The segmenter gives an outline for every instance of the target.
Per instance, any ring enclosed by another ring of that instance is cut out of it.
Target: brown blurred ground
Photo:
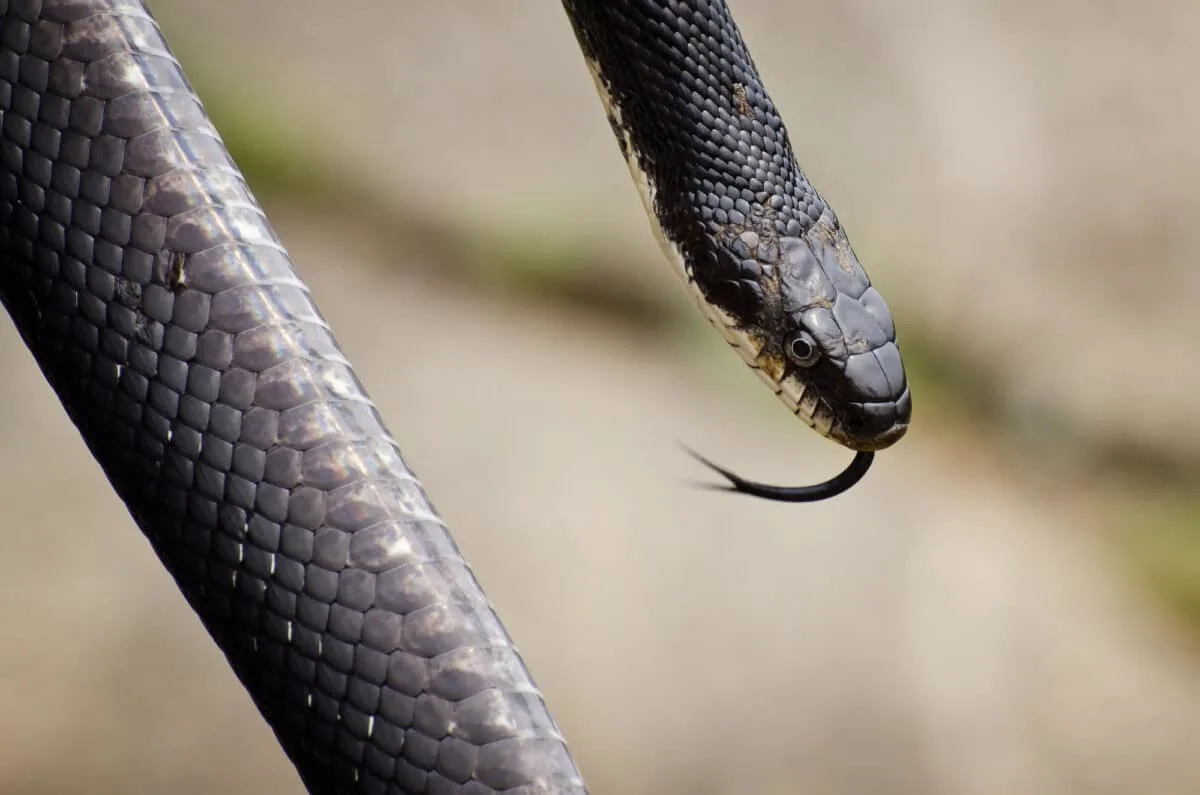
[[[687,488],[700,473],[674,446],[681,439],[751,475],[813,480],[844,464],[845,455],[790,424],[765,393],[719,387],[753,378],[710,337],[702,350],[670,349],[573,314],[490,302],[406,275],[404,251],[377,252],[357,232],[269,208],[314,293],[544,687],[595,792],[806,793],[925,795],[1196,793],[1200,784],[1200,669],[1171,626],[1115,576],[1094,536],[1098,518],[1036,475],[1017,482],[972,440],[955,440],[928,414],[855,492],[829,504],[782,508]],[[810,173],[840,210],[878,284],[911,300],[934,329],[971,320],[967,344],[1011,376],[1014,397],[1105,426],[1140,404],[1154,407],[1141,432],[1155,439],[1167,410],[1190,404],[1195,291],[1184,254],[1196,248],[1191,188],[1200,172],[1200,116],[1177,88],[1200,57],[1186,41],[1200,11],[1160,2],[1152,15],[1128,6],[964,4],[777,4],[742,0],[735,7]],[[283,756],[96,470],[10,329],[0,332],[0,496],[6,506],[6,576],[0,580],[0,793],[300,792]],[[471,224],[576,226],[629,243],[631,256],[658,257],[558,4],[355,3],[331,17],[328,4],[158,3],[152,5],[185,56],[283,96],[357,175]],[[1163,438],[1195,446],[1189,412]]]

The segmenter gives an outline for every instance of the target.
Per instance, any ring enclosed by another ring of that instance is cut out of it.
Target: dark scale
[[[754,326],[765,308],[760,278],[780,261],[779,237],[804,235],[822,214],[833,217],[827,206],[798,168],[781,119],[765,89],[735,23],[723,3],[626,0],[599,2],[564,0],[570,14],[578,16],[577,35],[587,56],[603,65],[601,75],[616,104],[641,164],[657,187],[657,210],[666,236],[679,247],[704,295],[746,326]]]
[[[543,783],[565,793],[584,790],[577,770],[519,656],[333,338],[146,9],[139,0],[0,0],[0,300],[112,484],[268,721],[312,793],[531,792]],[[451,662],[480,648],[491,653],[472,660],[469,681],[440,675]]]

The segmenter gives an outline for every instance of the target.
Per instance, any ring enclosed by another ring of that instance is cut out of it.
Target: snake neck
[[[608,118],[665,250],[685,279],[696,284],[706,299],[741,325],[753,325],[767,309],[762,291],[748,287],[743,274],[745,260],[771,263],[779,259],[779,238],[804,236],[822,216],[830,227],[837,221],[796,164],[784,125],[761,80],[740,33],[724,2],[667,3],[660,0],[564,0],[564,5],[606,107]]]

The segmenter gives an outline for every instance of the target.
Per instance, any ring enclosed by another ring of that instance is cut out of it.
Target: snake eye
[[[788,340],[786,347],[786,353],[793,363],[801,367],[809,367],[815,364],[821,357],[821,352],[813,337],[807,331],[799,331]]]

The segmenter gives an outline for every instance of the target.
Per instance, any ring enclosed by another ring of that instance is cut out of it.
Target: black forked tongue
[[[859,451],[846,469],[828,481],[808,486],[789,487],[775,486],[748,480],[712,462],[689,448],[684,447],[686,451],[700,462],[729,480],[729,485],[711,485],[710,488],[731,491],[765,499],[784,502],[815,502],[838,496],[859,482],[871,466],[874,456],[873,451]]]

